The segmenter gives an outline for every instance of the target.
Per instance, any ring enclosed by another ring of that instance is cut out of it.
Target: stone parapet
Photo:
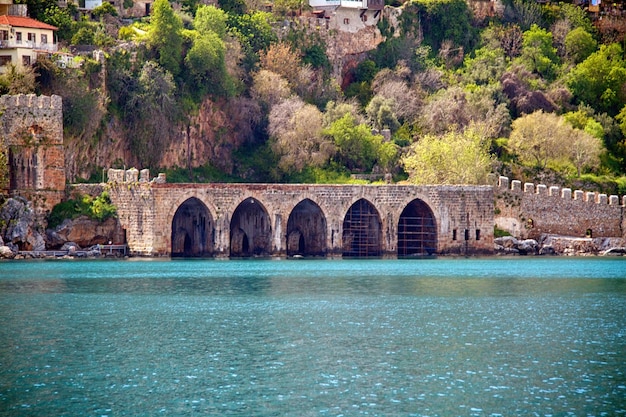
[[[509,177],[500,176],[496,188],[499,192],[508,191],[516,193],[520,193],[533,194],[541,196],[559,197],[564,200],[571,200],[571,199],[600,204],[621,205],[626,207],[626,194],[622,199],[621,204],[619,196],[613,195],[601,194],[594,192],[588,192],[581,190],[577,190],[573,191],[569,188],[561,188],[557,186],[547,186],[543,184],[523,183],[523,191],[521,181],[516,180],[510,181]]]
[[[603,194],[554,186],[548,187],[542,184],[524,183],[523,190],[520,181],[511,181],[506,177],[501,176],[495,189],[496,203],[496,226],[507,231],[519,238],[538,238],[543,233],[582,236],[626,237],[623,222],[626,201],[626,197]]]

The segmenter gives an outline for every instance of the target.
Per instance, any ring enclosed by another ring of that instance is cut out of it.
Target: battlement
[[[508,177],[500,176],[496,186],[499,190],[522,194],[528,194],[546,197],[547,198],[560,199],[568,201],[571,200],[602,205],[618,206],[622,207],[626,206],[626,195],[621,198],[619,196],[593,192],[586,192],[582,190],[574,190],[567,188],[563,188],[556,186],[547,186],[543,184],[523,183],[518,180],[510,181]]]
[[[6,95],[0,96],[0,109],[3,111],[13,108],[20,108],[24,107],[28,108],[47,109],[57,109],[62,110],[62,97],[57,95],[47,96],[39,96],[32,94],[24,95],[23,93],[18,95]]]
[[[126,170],[120,169],[108,169],[108,183],[146,183],[150,182],[159,183],[166,183],[166,173],[159,173],[157,178],[150,179],[150,173],[149,169],[145,169],[139,170],[135,168],[131,168]]]
[[[541,184],[527,183],[501,176],[494,187],[496,218],[496,226],[517,237],[538,239],[544,234],[555,234],[584,237],[598,236],[607,237],[626,237],[626,220],[623,215],[626,210],[626,196],[619,196],[560,187]]]

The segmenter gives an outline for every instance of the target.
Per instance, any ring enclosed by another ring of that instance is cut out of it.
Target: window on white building
[[[36,40],[36,34],[34,33],[28,33],[27,38],[29,42],[34,42],[35,44]]]
[[[21,44],[22,42],[22,32],[16,32],[16,43]]]
[[[47,44],[47,36],[46,34],[42,34],[40,35],[41,39],[41,43],[43,44]]]
[[[9,56],[4,56],[0,55],[0,66],[4,66],[12,62],[12,58],[9,54]]]
[[[31,57],[29,56],[22,56],[22,65],[25,66],[30,66],[31,64]]]

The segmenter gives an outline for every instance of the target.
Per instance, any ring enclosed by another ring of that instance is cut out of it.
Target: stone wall
[[[229,256],[231,235],[230,230],[231,219],[236,209],[245,202],[260,204],[269,217],[271,234],[271,256],[286,256],[287,226],[290,214],[299,203],[307,199],[320,208],[325,220],[326,252],[327,256],[340,256],[342,251],[343,221],[350,207],[361,198],[371,203],[378,214],[382,229],[382,255],[393,257],[397,252],[398,222],[403,210],[415,200],[423,201],[431,210],[435,220],[437,232],[437,254],[493,254],[493,199],[493,187],[485,186],[338,185],[283,184],[167,184],[162,176],[155,180],[148,180],[149,175],[144,169],[140,178],[137,170],[110,170],[108,187],[112,200],[118,209],[118,215],[126,233],[128,244],[132,253],[146,256],[169,255],[172,247],[172,225],[177,210],[189,199],[198,199],[206,207],[215,229],[212,242],[215,256]]]
[[[504,230],[521,239],[539,239],[542,234],[554,234],[578,237],[626,237],[626,224],[624,218],[624,207],[626,203],[626,197],[602,194],[553,186],[549,187],[543,184],[523,183],[517,180],[511,181],[506,177],[500,177],[495,190],[495,223],[497,227]]]
[[[20,195],[32,201],[37,215],[42,216],[63,199],[65,190],[65,166],[64,162],[62,100],[60,96],[6,95],[0,97],[0,135],[9,153],[9,192],[13,195]]]

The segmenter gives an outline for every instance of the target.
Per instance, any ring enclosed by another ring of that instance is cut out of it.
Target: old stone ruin
[[[544,254],[577,255],[591,254],[620,255],[626,254],[626,196],[611,195],[557,187],[540,184],[524,183],[501,176],[494,188],[495,204],[495,228],[511,235],[495,239],[497,253],[509,254]]]
[[[379,253],[399,253],[398,229],[403,207],[430,222],[434,235],[429,250],[436,246],[438,254],[489,253],[516,254],[598,254],[617,255],[626,254],[626,197],[521,182],[501,176],[494,186],[478,187],[426,186],[333,186],[262,184],[167,184],[164,174],[152,179],[148,170],[110,170],[108,184],[66,186],[63,132],[62,99],[58,96],[17,95],[0,97],[0,137],[8,153],[8,180],[0,191],[0,257],[11,257],[21,252],[81,249],[104,243],[129,244],[137,255],[170,255],[175,251],[185,253],[186,235],[176,235],[172,230],[186,225],[177,214],[205,210],[213,224],[210,233],[216,233],[206,251],[227,254],[231,244],[245,252],[245,227],[237,225],[242,231],[233,244],[228,218],[246,201],[268,204],[266,223],[270,225],[268,251],[285,255],[299,252],[291,248],[302,245],[303,235],[299,232],[288,233],[290,210],[304,219],[317,206],[327,204],[320,221],[334,225],[326,228],[323,247],[341,254],[341,222],[353,203],[359,200],[358,209],[367,212],[378,226]],[[54,230],[45,230],[45,218],[55,205],[78,194],[99,195],[104,189],[114,191],[121,209],[118,218],[99,225],[85,218],[66,222]],[[249,215],[254,205],[241,209]]]

